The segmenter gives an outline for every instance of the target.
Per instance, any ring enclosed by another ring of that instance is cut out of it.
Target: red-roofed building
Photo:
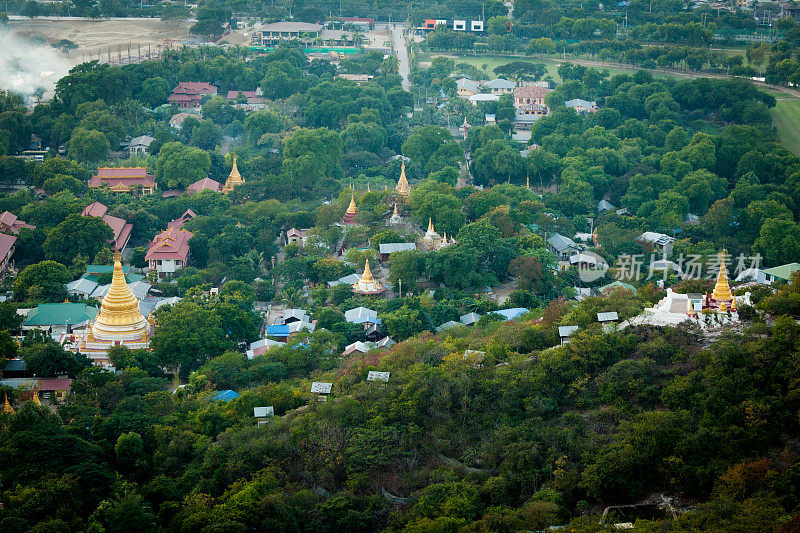
[[[183,229],[168,228],[168,229],[155,237],[150,244],[146,257],[150,269],[156,271],[159,279],[169,276],[188,265],[190,257],[190,247],[188,241],[194,235]]]
[[[18,234],[21,228],[35,229],[35,226],[30,225],[20,220],[12,213],[5,211],[0,216],[0,232]]]
[[[530,86],[526,87],[518,87],[514,89],[514,103],[517,115],[540,115],[548,113],[544,98],[547,93],[551,90],[548,88],[538,86]]]
[[[108,186],[115,194],[126,193],[132,194],[138,185],[140,187],[143,194],[152,194],[156,187],[154,176],[148,173],[146,167],[128,167],[114,168],[102,167],[97,169],[97,174],[93,175],[89,182],[89,188]]]
[[[94,202],[82,210],[82,216],[88,216],[100,218],[112,229],[114,236],[109,242],[115,250],[122,252],[125,248],[129,240],[132,229],[132,224],[121,218],[107,214],[108,207],[99,202]]]
[[[211,190],[216,192],[220,192],[221,188],[221,184],[218,182],[210,178],[204,178],[189,185],[186,189],[186,194],[191,194],[205,190]]]
[[[14,246],[17,238],[15,236],[2,233],[0,233],[0,280],[4,277],[8,271],[12,267],[11,258],[14,252]]]
[[[172,94],[166,99],[171,103],[175,103],[181,108],[194,108],[199,107],[204,96],[216,96],[218,88],[206,82],[180,82],[173,90]]]
[[[191,209],[187,209],[180,217],[169,222],[167,226],[169,230],[169,228],[177,229],[181,229],[186,222],[196,217],[197,216]]]
[[[228,100],[232,101],[234,107],[242,109],[246,111],[262,110],[267,108],[266,100],[260,88],[259,88],[254,91],[240,91],[232,90],[228,92],[227,97]],[[238,101],[240,97],[245,101],[242,102]]]

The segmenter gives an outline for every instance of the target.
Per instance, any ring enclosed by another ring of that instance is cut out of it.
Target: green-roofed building
[[[81,277],[81,279],[86,279],[102,285],[110,282],[113,271],[113,265],[87,265],[85,273]],[[123,272],[125,275],[127,283],[133,283],[144,279],[143,275],[130,272],[130,266],[123,266]],[[102,283],[99,281],[104,274],[108,279],[103,281]]]
[[[617,290],[628,290],[636,293],[636,288],[632,285],[619,281],[615,281],[597,289],[597,291],[599,294],[607,296]]]
[[[785,281],[789,281],[794,273],[800,270],[800,263],[796,262],[761,270],[758,281],[761,283],[766,283],[770,284],[776,282]]]
[[[64,333],[70,333],[73,329],[83,327],[96,318],[99,310],[95,307],[80,303],[65,303],[40,304],[29,311],[22,325],[22,330],[30,330],[37,329],[49,333],[55,338]]]

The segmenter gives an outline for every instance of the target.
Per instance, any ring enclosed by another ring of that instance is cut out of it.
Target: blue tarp
[[[212,399],[215,400],[225,401],[229,401],[237,398],[241,395],[232,390],[224,390],[215,395]]]
[[[526,308],[513,308],[511,309],[503,309],[492,312],[495,314],[501,315],[504,320],[512,320],[530,311]]]

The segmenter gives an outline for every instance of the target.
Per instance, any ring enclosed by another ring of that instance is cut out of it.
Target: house
[[[205,177],[191,184],[187,187],[185,192],[190,195],[199,192],[203,190],[211,190],[215,192],[221,192],[221,184],[213,179]]]
[[[559,326],[558,330],[561,346],[569,342],[569,338],[580,328],[576,325],[571,326]]]
[[[40,398],[45,401],[54,399],[60,403],[66,400],[66,395],[70,390],[73,379],[65,378],[39,378],[5,377],[0,380],[0,385],[17,389],[23,389],[27,395],[37,394],[37,400]]]
[[[232,102],[234,107],[241,109],[243,109],[248,112],[256,110],[262,110],[267,108],[267,102],[260,87],[253,91],[229,91],[226,98]]]
[[[459,320],[462,324],[467,325],[472,325],[476,323],[480,319],[481,315],[475,312],[471,312],[461,316]]]
[[[100,167],[95,175],[92,176],[89,182],[89,187],[94,188],[106,186],[115,194],[132,194],[138,189],[143,194],[152,194],[155,190],[156,186],[154,176],[148,173],[146,167],[122,167],[118,168]]]
[[[64,285],[69,296],[76,296],[84,299],[88,298],[92,295],[99,285],[97,282],[83,278],[77,279]]]
[[[191,117],[199,119],[200,118],[198,114],[192,113],[181,112],[177,113],[171,117],[169,123],[171,128],[178,130],[181,130],[184,122],[187,118]]]
[[[286,245],[290,244],[305,245],[307,241],[309,229],[302,229],[290,228],[286,233]]]
[[[458,96],[462,98],[468,98],[480,92],[480,84],[477,82],[463,77],[456,80],[457,92]]]
[[[278,324],[290,324],[296,322],[311,322],[310,317],[306,311],[302,309],[296,308],[288,308],[283,311],[282,316],[277,319],[275,323]]]
[[[153,238],[149,246],[146,256],[150,270],[157,272],[158,279],[169,276],[188,265],[190,258],[190,252],[189,239],[194,235],[183,229],[169,228]]]
[[[452,320],[446,322],[435,328],[437,332],[442,332],[457,326],[462,325],[458,322],[456,322]]]
[[[503,309],[492,312],[492,314],[496,314],[501,316],[503,320],[507,321],[516,319],[522,315],[530,311],[526,308],[513,308],[509,309]]]
[[[266,336],[285,339],[289,339],[293,335],[301,331],[313,332],[316,326],[312,323],[304,321],[297,321],[289,324],[276,324],[267,326],[266,331]]]
[[[485,117],[485,123],[488,124],[492,124],[496,123],[496,115],[494,114],[490,114],[486,113],[484,119]]]
[[[95,307],[80,303],[65,303],[54,303],[40,304],[28,312],[22,325],[22,331],[38,330],[48,333],[54,338],[58,338],[64,334],[70,333],[75,329],[83,328],[96,318],[99,310]]]
[[[0,216],[0,232],[10,234],[17,235],[22,228],[35,229],[35,226],[30,225],[20,220],[12,213],[8,211],[4,211]]]
[[[578,114],[584,114],[593,113],[599,110],[595,101],[589,101],[581,99],[576,98],[576,99],[569,100],[564,103],[565,107],[574,109]]]
[[[133,228],[132,224],[121,218],[112,216],[107,213],[108,207],[101,203],[96,201],[87,206],[82,212],[82,216],[101,218],[113,231],[113,237],[108,242],[112,247],[112,249],[122,252],[125,248],[128,242]]]
[[[771,284],[775,282],[786,281],[790,281],[794,273],[800,270],[800,264],[796,262],[761,270],[757,280],[760,283],[767,284]]]
[[[152,136],[146,135],[133,138],[129,143],[128,147],[130,156],[134,157],[138,155],[142,155],[142,156],[147,154],[147,150],[152,142],[155,140]]]
[[[235,399],[241,396],[233,390],[228,389],[220,392],[212,397],[212,400],[218,401],[222,401],[227,402]]]
[[[357,324],[374,324],[378,325],[382,324],[381,320],[377,317],[377,311],[364,307],[358,307],[344,312],[346,322]]]
[[[271,349],[274,348],[285,346],[286,343],[264,338],[249,344],[249,348],[245,354],[247,358],[251,360],[256,357],[262,355]]]
[[[336,77],[348,80],[360,84],[366,83],[372,80],[375,76],[368,74],[361,74],[341,73],[337,73]]]
[[[578,247],[574,241],[569,238],[556,233],[548,239],[548,247],[552,252],[556,254],[559,260],[566,261],[574,254],[578,251]]]
[[[195,108],[200,107],[203,98],[216,96],[218,92],[217,87],[205,82],[180,82],[173,90],[171,95],[167,99],[169,103],[175,103],[181,108]]]
[[[323,29],[322,25],[313,23],[297,22],[289,22],[285,21],[264,25],[252,33],[251,44],[255,46],[274,46],[284,41],[299,41],[303,44],[308,45],[312,45],[320,37],[320,33]]]
[[[494,94],[478,93],[468,97],[468,99],[472,105],[478,105],[479,102],[486,102],[495,101],[499,100],[499,96]]]
[[[0,279],[2,279],[12,267],[11,259],[15,249],[15,244],[17,237],[12,235],[8,235],[4,233],[0,233]]]
[[[615,209],[615,205],[614,207],[610,202],[604,199],[598,202],[597,210],[599,214],[600,213],[601,213]]]
[[[648,246],[652,249],[658,251],[662,257],[667,258],[672,253],[673,245],[676,239],[667,235],[660,233],[648,231],[644,233],[637,239],[642,243]]]
[[[619,319],[618,314],[615,310],[611,312],[601,312],[597,313],[597,319],[599,323],[615,322]]]
[[[357,354],[361,355],[365,354],[371,350],[375,347],[374,343],[368,342],[356,341],[345,348],[343,355],[348,356],[353,354]]]
[[[490,89],[491,94],[499,96],[501,95],[513,93],[516,87],[516,83],[500,78],[495,79],[483,82],[482,84]]]
[[[532,104],[528,107],[532,109],[536,108],[537,112],[526,114],[515,114],[514,125],[515,130],[522,131],[531,130],[534,123],[547,114],[547,109],[545,106],[541,106],[537,104]],[[529,140],[531,135],[528,135],[528,139],[524,140]],[[519,139],[519,142],[523,142],[523,139]]]
[[[633,292],[637,291],[634,286],[620,281],[614,281],[597,289],[598,294],[606,296],[618,290],[628,290]]]
[[[595,256],[588,254],[580,253],[576,253],[571,255],[569,259],[570,266],[576,266],[574,267],[589,269],[597,267],[597,260]]]
[[[190,209],[187,209],[181,216],[167,223],[167,228],[181,229],[187,221],[194,219],[197,215]]]
[[[387,336],[382,339],[381,340],[376,342],[376,348],[381,349],[386,349],[390,348],[396,344],[396,342],[392,339]]]
[[[327,282],[328,286],[332,288],[343,284],[351,287],[360,280],[360,276],[356,274],[350,274],[342,277],[337,280]]]
[[[379,250],[380,260],[383,262],[388,261],[391,254],[396,252],[405,251],[416,250],[416,243],[383,243],[379,245]]]
[[[514,104],[517,115],[544,115],[549,112],[545,103],[545,95],[550,92],[549,88],[538,86],[532,86],[528,87],[516,87],[514,90]]]

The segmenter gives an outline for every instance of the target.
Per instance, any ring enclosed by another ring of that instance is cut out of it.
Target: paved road
[[[411,83],[409,78],[410,74],[410,61],[406,44],[407,42],[404,34],[405,26],[398,24],[391,25],[392,48],[398,59],[398,65],[399,73],[402,78],[402,86],[404,90],[410,90]]]

